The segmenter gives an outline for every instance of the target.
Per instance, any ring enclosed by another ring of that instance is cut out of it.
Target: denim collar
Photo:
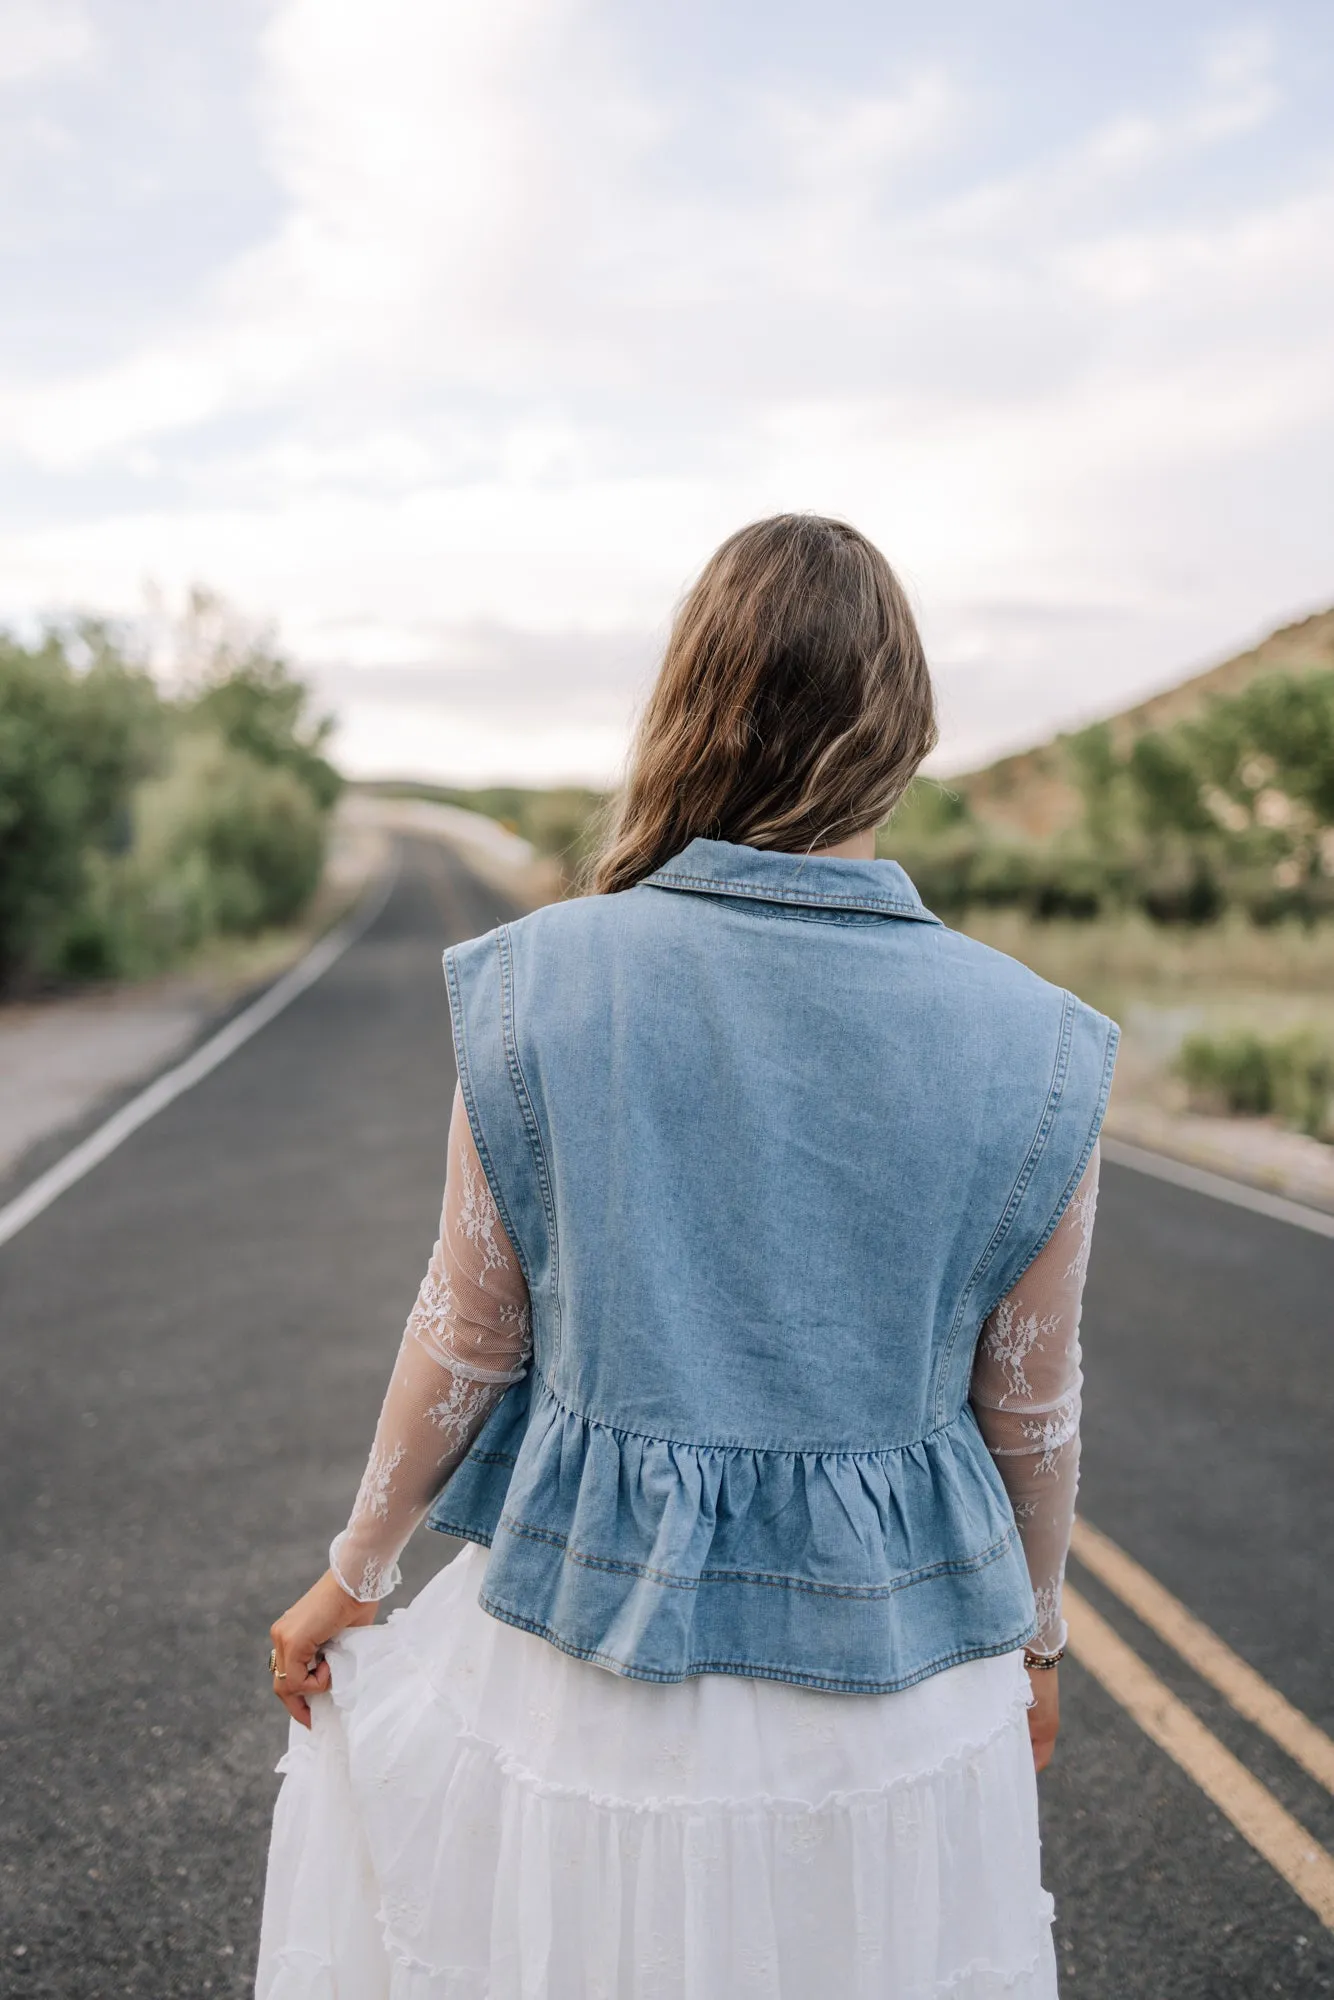
[[[941,922],[923,904],[906,872],[892,860],[862,860],[781,852],[696,837],[683,851],[643,880],[646,886],[703,894],[750,898],[771,903],[872,912],[931,923]]]

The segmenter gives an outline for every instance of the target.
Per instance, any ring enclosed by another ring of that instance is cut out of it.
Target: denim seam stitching
[[[890,917],[893,913],[880,910],[863,910],[840,906],[819,907],[793,904],[780,905],[751,898],[753,915],[776,921],[802,921],[812,923],[835,924],[850,928],[866,924],[869,919]]]
[[[1026,1159],[991,1238],[973,1270],[961,1294],[952,1324],[937,1363],[935,1411],[939,1422],[943,1410],[950,1365],[971,1300],[1009,1233],[1046,1147],[1068,1074],[1076,1005],[1074,998],[1068,991],[1063,993],[1062,1019],[1046,1101]]]
[[[493,1546],[495,1534],[468,1522],[433,1513],[427,1516],[427,1528],[460,1540],[472,1542],[488,1548]]]
[[[1009,1280],[1004,1291],[991,1301],[981,1316],[983,1323],[1002,1297],[1016,1286],[1050,1239],[1080,1183],[1098,1138],[1106,1111],[1120,1038],[1120,1028],[1115,1022],[1110,1022],[1098,1101],[1082,1151],[1046,1229],[1024,1265]]]
[[[497,934],[500,954],[503,1037],[511,1080],[523,1119],[539,1182],[547,1227],[551,1269],[549,1284],[553,1356],[559,1357],[561,1349],[561,1317],[559,1291],[559,1246],[553,1193],[539,1126],[519,1057],[513,979],[513,961],[508,925],[500,927]]]
[[[1031,1620],[1020,1634],[995,1645],[971,1646],[937,1658],[908,1675],[886,1681],[867,1677],[851,1678],[819,1674],[794,1668],[770,1667],[723,1660],[693,1660],[678,1670],[662,1670],[631,1666],[601,1649],[576,1646],[547,1625],[506,1609],[483,1591],[477,1599],[481,1608],[496,1620],[542,1637],[566,1655],[590,1661],[618,1673],[621,1677],[661,1683],[674,1683],[708,1673],[802,1685],[830,1692],[878,1694],[896,1692],[917,1684],[950,1667],[975,1659],[998,1657],[1014,1651],[1032,1635],[1035,1628]]]
[[[543,1370],[534,1363],[529,1374],[560,1411],[577,1421],[620,1437],[692,1451],[738,1452],[785,1458],[834,1457],[877,1459],[912,1450],[931,1442],[965,1418],[965,1408],[919,1437],[888,1446],[868,1447],[815,1445],[799,1447],[772,1445],[750,1441],[689,1440],[657,1433],[645,1433],[576,1407],[558,1393]]]
[[[815,1596],[862,1603],[884,1602],[902,1590],[947,1576],[975,1574],[1002,1559],[1013,1545],[1014,1528],[973,1557],[944,1560],[903,1573],[883,1584],[861,1586],[824,1584],[816,1580],[763,1571],[704,1569],[694,1576],[659,1569],[625,1559],[599,1556],[570,1546],[569,1538],[556,1530],[531,1526],[504,1512],[497,1527],[514,1536],[561,1550],[564,1560],[586,1569],[640,1579],[660,1587],[681,1590],[697,1590],[705,1584],[745,1584],[790,1590]]]
[[[533,1289],[532,1280],[523,1246],[508,1209],[478,1115],[467,1045],[466,1021],[457,974],[454,947],[443,954],[447,993],[454,1031],[456,1071],[473,1139],[491,1192],[531,1294]]]
[[[803,907],[818,907],[879,912],[940,924],[941,920],[921,904],[884,896],[860,897],[824,894],[814,891],[800,894],[721,878],[698,877],[660,870],[643,879],[643,886],[678,888],[689,892],[739,896],[759,901]]]

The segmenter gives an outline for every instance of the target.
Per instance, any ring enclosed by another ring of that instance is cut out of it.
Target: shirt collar
[[[794,854],[699,838],[645,879],[644,885],[699,894],[750,898],[771,903],[873,912],[937,924],[941,921],[926,909],[906,873],[896,862]]]

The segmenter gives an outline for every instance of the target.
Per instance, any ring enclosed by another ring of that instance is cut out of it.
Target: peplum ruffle
[[[834,1691],[884,1693],[904,1688],[952,1664],[1011,1651],[1033,1632],[1033,1600],[1009,1505],[970,1410],[918,1441],[877,1452],[788,1452],[733,1445],[689,1445],[606,1424],[570,1409],[536,1370],[506,1394],[431,1510],[433,1528],[492,1548],[481,1604],[494,1618],[538,1634],[567,1653],[633,1678],[670,1682],[709,1672],[778,1679]]]

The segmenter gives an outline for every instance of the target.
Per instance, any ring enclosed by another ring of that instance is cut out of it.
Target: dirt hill
[[[1334,668],[1334,608],[1275,631],[1255,647],[1107,718],[1120,745],[1144,732],[1181,721],[1200,711],[1209,695],[1234,695],[1260,674],[1279,670],[1295,672]],[[1067,774],[1062,735],[1045,744],[1004,758],[980,771],[949,779],[950,789],[962,792],[978,819],[1033,837],[1044,837],[1076,823],[1080,816],[1080,799]]]

